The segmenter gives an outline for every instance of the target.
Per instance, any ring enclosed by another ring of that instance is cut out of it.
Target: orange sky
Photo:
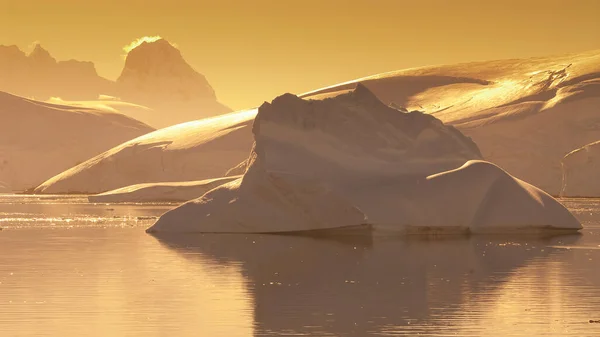
[[[96,0],[0,0],[0,44],[15,44],[26,50],[34,41],[39,41],[59,60],[72,58],[94,62],[101,75],[115,80],[123,65],[122,48],[134,39],[146,35],[160,35],[179,46],[188,62],[206,76],[215,89],[220,100],[235,109],[253,106],[284,92],[300,93],[320,87],[376,73],[423,65],[502,58],[522,57],[600,49],[600,0],[523,0],[519,1],[465,0],[366,0],[362,1],[316,0],[297,1],[289,0],[211,0]]]

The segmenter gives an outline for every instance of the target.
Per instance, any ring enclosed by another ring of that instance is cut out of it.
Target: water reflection
[[[254,303],[255,333],[259,335],[301,334],[366,336],[372,334],[436,334],[443,330],[444,334],[484,330],[481,326],[473,327],[483,315],[473,308],[500,300],[503,294],[500,290],[524,268],[536,261],[547,260],[552,256],[563,254],[566,250],[550,247],[575,245],[580,235],[517,238],[499,237],[446,237],[431,239],[408,238],[402,239],[377,239],[354,237],[323,238],[268,235],[203,235],[169,236],[156,236],[160,242],[184,257],[199,264],[238,265],[245,278]]]
[[[0,258],[0,336],[76,336],[203,336],[294,335],[307,334],[319,336],[415,335],[506,336],[600,336],[600,325],[588,321],[600,319],[600,203],[596,200],[566,200],[567,207],[586,225],[581,235],[546,237],[421,237],[386,239],[361,236],[305,237],[257,235],[190,235],[152,238],[143,231],[170,205],[121,205],[91,204],[79,197],[0,196]]]
[[[252,304],[239,269],[233,264],[216,268],[190,262],[179,254],[167,249],[145,234],[144,227],[132,227],[102,228],[19,228],[0,231],[0,336],[247,336],[252,334]]]

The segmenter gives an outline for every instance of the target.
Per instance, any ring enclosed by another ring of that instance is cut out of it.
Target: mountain
[[[0,46],[0,90],[22,96],[44,101],[56,98],[66,101],[87,102],[89,107],[93,107],[101,96],[111,96],[113,101],[133,104],[146,107],[151,112],[134,116],[155,127],[163,127],[232,111],[217,101],[215,93],[205,77],[193,69],[184,59],[180,51],[164,39],[153,41],[143,42],[128,52],[123,71],[116,82],[100,77],[97,73],[93,63],[73,60],[58,61],[38,43],[28,56],[16,46]]]
[[[129,52],[127,56],[124,68],[117,82],[121,86],[123,91],[132,96],[138,95],[142,99],[150,101],[159,101],[165,99],[179,101],[201,100],[216,101],[215,92],[204,76],[195,71],[183,58],[180,51],[163,38],[153,42],[144,42]]]
[[[64,99],[95,99],[102,93],[109,93],[112,89],[111,82],[99,76],[93,63],[73,60],[63,61],[58,61],[50,55],[50,53],[38,44],[28,56],[16,46],[0,46],[0,90],[18,95],[40,100],[47,100],[53,97],[60,97]]]
[[[199,119],[203,117],[225,113],[232,111],[217,101],[214,91],[204,76],[192,68],[184,59],[180,51],[163,38],[150,42],[143,42],[128,53],[123,71],[117,80],[118,96],[126,100],[151,107],[168,115],[170,120],[177,123]],[[178,116],[173,116],[175,111]]]
[[[476,142],[486,160],[496,163],[517,177],[533,184],[556,196],[561,188],[561,160],[568,153],[600,138],[600,115],[597,110],[600,105],[600,50],[577,54],[525,59],[502,60],[416,68],[375,75],[321,89],[302,95],[303,98],[318,99],[336,96],[354,88],[358,83],[362,83],[375,93],[384,103],[421,110],[438,118],[445,123],[453,125]]]
[[[19,191],[34,187],[45,180],[118,144],[152,131],[151,127],[124,115],[97,110],[40,102],[0,92],[0,183],[5,191]]]

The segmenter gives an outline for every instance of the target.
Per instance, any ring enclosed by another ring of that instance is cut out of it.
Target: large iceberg
[[[495,165],[482,161],[478,148],[470,139],[432,116],[416,112],[401,112],[382,103],[364,86],[359,85],[354,91],[318,101],[304,100],[288,93],[260,106],[253,128],[255,143],[243,177],[221,186],[165,214],[150,228],[149,232],[236,232],[240,233],[287,232],[370,225],[378,232],[468,231],[485,232],[547,228],[580,229],[580,224],[562,205],[540,190],[511,176]]]

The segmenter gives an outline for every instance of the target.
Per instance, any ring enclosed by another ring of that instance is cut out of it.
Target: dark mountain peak
[[[29,58],[36,63],[42,65],[46,65],[55,64],[57,63],[56,59],[53,58],[47,50],[43,48],[40,44],[36,44],[36,45],[33,50],[29,55]]]

